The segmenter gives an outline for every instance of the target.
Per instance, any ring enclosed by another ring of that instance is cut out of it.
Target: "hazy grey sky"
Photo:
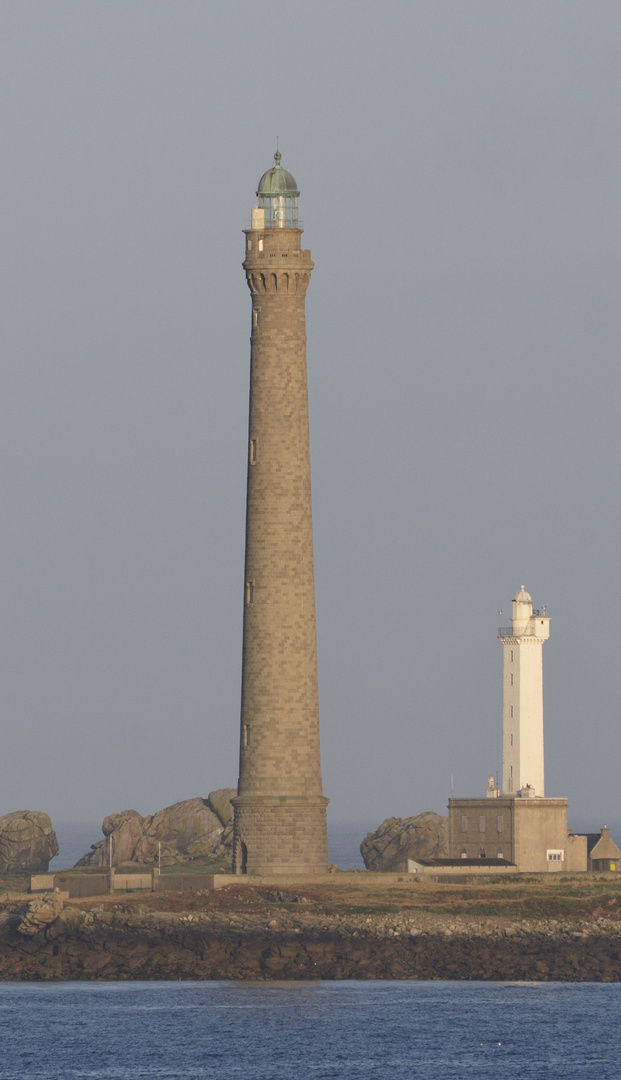
[[[376,2],[218,3],[180,0],[5,0],[0,5],[2,391],[0,425],[1,495],[0,812],[40,807],[58,818],[94,819],[131,806],[144,813],[237,781],[250,307],[243,271],[243,229],[279,135],[284,164],[299,181],[305,237],[316,263],[307,303],[323,772],[332,818],[376,818],[444,808],[453,773],[456,795],[478,795],[501,762],[501,655],[496,620],[522,582],[552,616],[551,639],[544,649],[547,794],[568,795],[572,825],[620,818],[620,488],[621,8],[617,0]]]

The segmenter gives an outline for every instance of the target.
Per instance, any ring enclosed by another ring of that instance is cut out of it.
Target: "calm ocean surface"
[[[617,1038],[621,985],[609,985],[355,982],[282,984],[164,983],[0,984],[0,1080],[208,1080],[320,1080],[324,1078],[412,1080],[461,1080],[490,1078],[508,1080],[613,1080],[621,1075]]]

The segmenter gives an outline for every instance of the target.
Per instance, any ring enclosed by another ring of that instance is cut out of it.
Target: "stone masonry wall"
[[[252,319],[243,648],[239,786],[235,807],[235,849],[239,867],[241,844],[245,845],[244,865],[255,874],[303,867],[309,872],[320,872],[327,867],[325,800],[322,794],[320,760],[306,349],[305,295],[313,265],[309,252],[300,250],[300,229],[248,230],[245,268],[252,299]]]
[[[314,800],[305,797],[297,801],[288,797],[282,800],[250,796],[236,803],[236,821],[238,829],[239,842],[246,845],[247,856],[244,861],[248,875],[285,874],[316,874],[318,866],[325,872],[328,864],[326,818],[326,799],[319,797]],[[241,868],[241,852],[237,852],[238,862]]]

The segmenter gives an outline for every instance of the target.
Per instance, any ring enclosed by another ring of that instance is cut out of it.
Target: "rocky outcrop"
[[[112,865],[119,865],[132,860],[134,850],[142,838],[144,818],[134,810],[129,810],[109,815],[102,822],[103,836],[111,839],[98,842],[93,850],[100,849],[98,853],[100,857],[105,854],[105,864],[108,865],[110,861],[110,844],[112,849]],[[102,861],[92,861],[90,865],[102,865]]]
[[[233,818],[231,817],[228,822],[220,832],[219,839],[212,847],[210,857],[214,859],[224,860],[232,864],[233,852]]]
[[[231,800],[237,793],[235,788],[223,788],[210,793],[208,797],[208,804],[211,809],[218,817],[225,827],[233,818],[233,806]]]
[[[418,815],[406,818],[387,818],[375,832],[368,833],[360,845],[360,850],[367,870],[382,872],[396,872],[407,869],[407,859],[448,857],[448,817],[432,812],[425,812]]]
[[[111,857],[112,865],[119,866],[132,863],[151,865],[161,860],[161,865],[167,866],[206,858],[232,860],[232,806],[230,800],[236,793],[234,788],[213,791],[206,800],[198,797],[180,802],[159,811],[155,815],[142,817],[135,809],[109,815],[103,821],[102,829],[105,839],[93,845],[90,852],[83,856],[76,865],[81,866],[108,866]]]
[[[47,872],[50,860],[60,852],[57,839],[48,815],[39,811],[17,811],[0,817],[0,872],[10,874]]]
[[[426,911],[345,910],[340,896],[337,913],[329,913],[311,897],[286,890],[231,890],[215,902],[208,896],[185,910],[152,910],[140,900],[99,902],[85,907],[61,906],[52,898],[36,899],[24,910],[23,903],[2,906],[0,921],[0,980],[238,979],[417,979],[567,981],[621,981],[621,926],[615,918],[530,919],[452,915]]]
[[[26,911],[17,925],[17,932],[26,937],[33,936],[47,927],[57,919],[63,909],[63,901],[56,893],[50,893],[43,897],[39,897],[30,902]]]

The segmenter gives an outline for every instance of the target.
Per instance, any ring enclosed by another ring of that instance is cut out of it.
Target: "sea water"
[[[621,1074],[617,1034],[621,989],[617,984],[481,983],[345,981],[247,984],[233,982],[0,984],[0,1080],[282,1080],[342,1078],[346,1080],[470,1080],[514,1080],[616,1080]]]

